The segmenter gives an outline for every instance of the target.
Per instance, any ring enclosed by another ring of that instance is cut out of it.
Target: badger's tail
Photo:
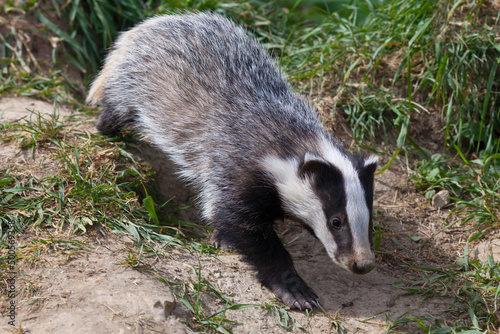
[[[100,104],[103,98],[103,90],[104,82],[106,81],[106,77],[105,73],[106,71],[106,67],[104,67],[104,68],[92,83],[88,94],[86,98],[86,103],[89,105],[94,106]]]
[[[103,107],[96,124],[97,130],[106,135],[116,135],[120,130],[122,126],[117,122],[119,117],[113,109],[105,106],[103,104],[105,86],[109,85],[108,81],[111,80],[110,75],[115,70],[116,64],[119,59],[119,49],[114,49],[107,57],[101,71],[92,83],[86,99],[86,104],[94,106],[99,104],[103,105]]]
[[[86,103],[90,105],[97,105],[101,103],[103,99],[104,93],[104,88],[109,78],[109,74],[115,72],[118,62],[120,61],[122,52],[119,43],[116,43],[115,47],[107,56],[102,69],[91,85],[89,92],[86,99]]]

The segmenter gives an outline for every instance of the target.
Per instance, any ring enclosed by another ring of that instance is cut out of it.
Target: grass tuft
[[[42,156],[48,156],[48,159],[40,161],[30,177],[26,177],[26,170],[14,167],[0,170],[0,208],[5,216],[21,221],[23,226],[48,227],[61,231],[69,230],[86,233],[95,228],[109,228],[121,233],[128,233],[138,241],[144,240],[159,240],[172,245],[184,245],[183,234],[179,227],[184,222],[169,218],[168,211],[168,202],[161,205],[156,204],[150,195],[145,198],[142,204],[139,200],[138,195],[152,179],[152,172],[149,166],[137,161],[125,150],[126,146],[122,143],[113,143],[99,135],[86,132],[76,132],[55,115],[44,116],[39,114],[33,114],[25,121],[9,127],[8,141],[16,140],[21,148],[29,148],[32,156],[36,153],[45,152]],[[197,245],[194,241],[193,246],[210,251],[205,245]],[[161,216],[155,214],[157,210],[167,211]],[[197,227],[195,223],[185,223],[191,227]]]
[[[176,297],[193,315],[192,321],[184,323],[190,328],[195,331],[210,331],[228,334],[232,333],[229,326],[237,323],[226,318],[227,311],[234,310],[242,310],[250,308],[259,308],[261,305],[249,304],[235,304],[223,293],[219,291],[207,280],[201,275],[201,265],[198,261],[198,268],[192,268],[193,273],[197,279],[188,284],[171,282],[161,277],[157,279],[167,284],[172,287],[171,289]],[[208,312],[203,302],[202,294],[205,296],[213,296],[224,304],[223,308],[215,312]]]

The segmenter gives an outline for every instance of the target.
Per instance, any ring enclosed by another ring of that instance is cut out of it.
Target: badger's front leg
[[[282,244],[271,225],[266,224],[261,228],[249,230],[233,225],[230,228],[216,229],[214,239],[222,245],[234,247],[245,256],[246,260],[257,270],[257,276],[261,283],[275,293],[288,307],[303,309],[307,308],[312,309],[314,305],[319,308],[318,297],[296,272],[291,258],[289,254]]]

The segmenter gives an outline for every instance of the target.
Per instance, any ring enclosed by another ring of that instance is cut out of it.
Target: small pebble
[[[431,203],[432,207],[437,208],[435,209],[440,209],[444,207],[450,203],[449,192],[446,190],[442,190],[435,194],[432,199]]]

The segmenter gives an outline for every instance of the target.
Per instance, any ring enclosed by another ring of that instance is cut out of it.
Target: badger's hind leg
[[[319,308],[318,297],[296,272],[291,258],[281,241],[272,227],[271,222],[266,222],[258,228],[252,229],[241,228],[237,221],[229,225],[227,220],[222,228],[217,229],[216,239],[220,244],[232,246],[245,256],[246,260],[257,270],[257,276],[261,283],[268,288],[280,298],[288,307],[303,309],[307,308],[312,309],[314,305]]]
[[[116,135],[120,132],[121,128],[117,127],[112,113],[109,109],[105,108],[103,108],[96,123],[96,128],[97,130],[105,135],[111,136],[115,136]]]
[[[105,135],[110,136],[115,136],[119,134],[124,128],[132,124],[135,120],[136,112],[132,108],[128,108],[124,110],[117,109],[113,104],[104,101],[102,110],[96,123],[96,129]]]

